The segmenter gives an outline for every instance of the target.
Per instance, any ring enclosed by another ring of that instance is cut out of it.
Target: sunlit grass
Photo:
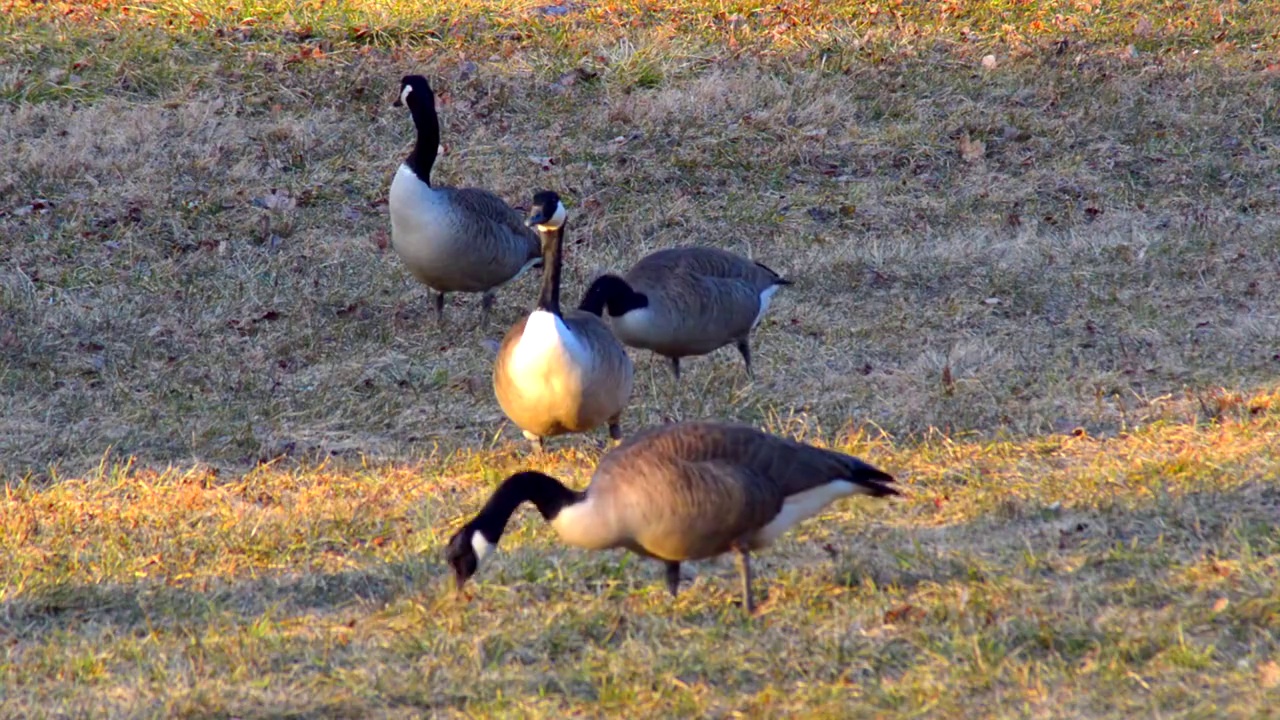
[[[1264,3],[597,2],[0,3],[0,473],[0,716],[319,717],[517,716],[705,717],[1263,717],[1280,689],[1280,422],[1275,384],[1280,367],[1277,94],[1280,16]],[[527,510],[463,598],[453,596],[440,547],[506,474],[532,465],[582,487],[601,451],[595,436],[554,441],[550,456],[532,459],[495,405],[486,342],[529,309],[534,280],[501,290],[494,327],[480,328],[472,299],[450,301],[451,328],[436,328],[421,294],[386,247],[385,187],[411,136],[404,112],[390,107],[400,75],[424,71],[440,91],[446,138],[437,179],[490,187],[517,204],[544,185],[562,191],[573,215],[565,282],[574,298],[595,271],[622,268],[653,248],[699,241],[751,254],[792,278],[755,336],[757,381],[748,383],[732,350],[689,362],[680,387],[644,352],[623,431],[676,418],[732,419],[856,453],[900,476],[909,494],[898,502],[842,502],[758,557],[759,616],[744,618],[730,561],[699,562],[678,599],[668,598],[657,567],[626,554],[569,551]]]
[[[518,466],[509,455],[470,454],[424,465],[387,463],[337,473],[321,467],[262,468],[239,478],[220,478],[206,470],[144,471],[109,463],[85,478],[12,486],[0,508],[5,563],[0,583],[10,661],[1,667],[10,713],[97,708],[133,712],[374,714],[422,709],[543,716],[600,711],[647,717],[724,711],[874,715],[924,712],[1110,716],[1155,712],[1249,716],[1264,710],[1276,681],[1280,539],[1273,520],[1280,507],[1280,418],[1268,411],[1243,420],[1196,426],[1168,424],[1106,440],[1068,435],[1004,443],[935,441],[907,446],[864,435],[843,446],[901,474],[910,493],[895,504],[848,503],[835,507],[760,557],[764,607],[756,620],[744,620],[733,602],[736,578],[729,562],[697,563],[696,578],[674,602],[664,593],[656,568],[626,555],[565,550],[532,511],[518,516],[500,551],[463,600],[454,597],[440,553],[442,542],[502,474]],[[592,458],[573,454],[550,457],[544,468],[580,484]]]

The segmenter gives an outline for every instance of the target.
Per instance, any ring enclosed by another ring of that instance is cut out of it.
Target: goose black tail
[[[893,476],[859,459],[850,457],[848,461],[852,471],[848,480],[859,487],[859,493],[876,497],[898,496],[902,493],[890,484],[897,483]]]

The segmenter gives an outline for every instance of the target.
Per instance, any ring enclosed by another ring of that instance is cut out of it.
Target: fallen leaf
[[[296,206],[296,202],[287,191],[278,189],[273,189],[268,193],[261,197],[257,197],[253,198],[252,203],[258,207],[271,210],[291,210]]]
[[[1000,298],[996,297],[990,297],[983,300],[984,304],[994,306],[1000,304],[1001,302]]]
[[[903,604],[886,611],[883,617],[884,624],[896,624],[906,621],[923,618],[925,614],[924,611],[910,604]]]
[[[563,74],[552,84],[562,89],[566,89],[582,81],[591,80],[599,74],[594,71],[579,67]]]
[[[995,55],[989,54],[982,58],[981,63],[984,69],[991,70],[995,69],[998,63]]]
[[[955,385],[950,364],[947,362],[942,371],[942,377],[941,379],[945,394],[949,395],[953,393],[955,388]]]
[[[379,251],[383,251],[387,250],[390,244],[389,235],[386,230],[380,230],[371,235],[371,241]]]
[[[1268,689],[1273,688],[1280,684],[1280,665],[1273,660],[1269,660],[1259,665],[1258,669],[1259,683],[1262,687]]]
[[[550,171],[551,169],[557,162],[555,157],[530,155],[527,157],[532,161],[540,166],[543,171]]]
[[[986,151],[985,143],[979,140],[973,140],[967,130],[961,136],[958,142],[958,147],[960,155],[966,162],[975,163],[982,159]]]
[[[1215,613],[1220,613],[1228,607],[1229,603],[1229,599],[1226,597],[1220,597],[1212,604],[1212,611]]]
[[[15,208],[7,213],[15,217],[20,217],[34,213],[39,214],[47,214],[54,205],[49,201],[42,198],[37,198],[26,204]]]

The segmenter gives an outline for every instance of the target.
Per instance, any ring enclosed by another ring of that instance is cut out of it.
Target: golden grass
[[[1257,717],[1273,711],[1280,683],[1276,373],[1280,370],[1280,148],[1277,144],[1277,17],[1262,3],[591,3],[548,12],[541,3],[4,3],[0,22],[0,468],[7,480],[0,512],[0,716],[360,717],[433,715],[814,716]],[[450,329],[436,329],[425,297],[386,249],[386,183],[413,136],[405,112],[390,107],[400,75],[425,72],[445,98],[442,181],[483,184],[520,203],[542,186],[560,190],[572,209],[565,294],[572,301],[596,271],[622,269],[653,248],[699,241],[751,254],[793,279],[754,338],[757,382],[748,382],[732,349],[686,363],[683,385],[672,388],[665,365],[637,352],[637,390],[623,430],[676,418],[729,418],[856,452],[902,477],[911,494],[899,503],[843,503],[760,557],[761,616],[742,618],[727,560],[692,566],[696,578],[673,603],[652,566],[621,554],[568,551],[525,512],[462,603],[448,592],[439,546],[502,476],[531,463],[582,485],[602,437],[557,439],[551,456],[531,461],[492,399],[488,344],[529,308],[535,277],[501,290],[493,326],[479,329],[476,298],[451,299]]]

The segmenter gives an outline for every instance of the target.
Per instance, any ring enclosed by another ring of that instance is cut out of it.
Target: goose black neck
[[[538,232],[541,240],[543,255],[543,271],[542,284],[537,309],[549,312],[557,316],[561,316],[560,295],[562,264],[562,251],[564,227],[562,224],[558,229],[539,228]]]
[[[524,471],[512,475],[502,482],[483,508],[471,522],[471,526],[482,533],[489,542],[496,544],[505,530],[505,526],[519,505],[526,501],[533,503],[545,520],[552,521],[564,507],[580,501],[585,495],[569,489],[553,477],[534,471]]]
[[[434,98],[414,100],[416,93],[410,96],[408,103],[417,133],[416,144],[404,163],[425,183],[430,187],[430,175],[438,153],[440,134],[439,121],[435,106]]]
[[[595,279],[584,294],[578,309],[601,317],[606,307],[611,316],[618,317],[632,310],[648,307],[648,297],[642,293],[637,292],[623,279],[615,275],[606,274]]]

